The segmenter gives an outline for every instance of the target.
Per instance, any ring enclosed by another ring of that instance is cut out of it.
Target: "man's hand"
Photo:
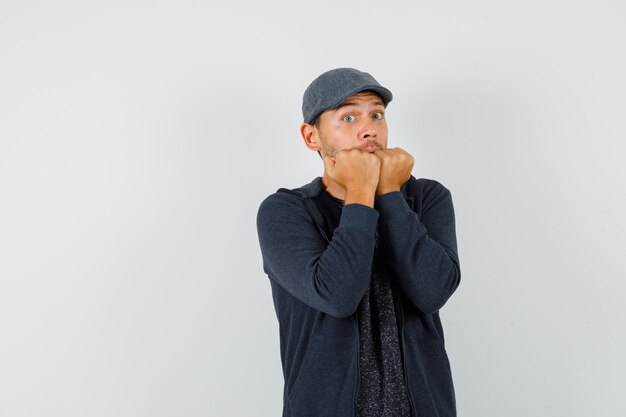
[[[410,178],[414,162],[414,158],[408,153],[402,149],[397,147],[389,149],[375,151],[374,153],[380,160],[381,165],[379,181],[375,193],[376,197],[395,191],[400,191],[401,186]]]
[[[379,180],[380,168],[381,164],[379,158],[372,154],[367,152],[363,152],[357,149],[341,150],[335,156],[334,160],[327,157],[324,158],[324,165],[329,178],[345,190],[346,194],[344,204],[359,203],[373,207],[373,203]]]

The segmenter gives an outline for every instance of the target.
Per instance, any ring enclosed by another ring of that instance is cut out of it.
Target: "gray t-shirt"
[[[359,385],[357,403],[358,417],[411,417],[411,411],[404,379],[401,351],[390,279],[390,272],[379,249],[377,240],[372,270],[372,278],[369,286],[357,309],[360,345],[359,360]],[[334,230],[339,223],[344,201],[335,198],[323,189],[317,201],[328,230]]]

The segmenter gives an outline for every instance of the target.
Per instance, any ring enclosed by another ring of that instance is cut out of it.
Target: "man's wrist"
[[[377,188],[375,195],[377,197],[387,194],[391,192],[399,192],[401,187],[399,186],[396,187],[392,186],[384,186],[386,187]]]
[[[364,205],[373,208],[374,206],[374,201],[376,196],[374,190],[348,190],[345,197],[344,204],[345,205],[356,203]]]

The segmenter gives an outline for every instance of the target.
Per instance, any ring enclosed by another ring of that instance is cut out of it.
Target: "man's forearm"
[[[338,227],[334,229],[331,243],[325,241],[300,201],[292,196],[275,194],[269,197],[261,204],[257,217],[257,225],[265,272],[290,293],[303,302],[313,308],[336,317],[347,317],[355,311],[369,284],[375,241],[375,232],[379,213],[371,208],[353,204],[343,209]]]
[[[389,193],[376,199],[376,207],[380,213],[379,228],[385,255],[396,279],[411,301],[422,311],[427,314],[437,311],[457,288],[460,280],[460,272],[454,227],[454,214],[448,190],[439,191],[440,196],[430,209],[429,217],[438,219],[426,226],[421,222],[418,214],[411,210],[401,193]]]

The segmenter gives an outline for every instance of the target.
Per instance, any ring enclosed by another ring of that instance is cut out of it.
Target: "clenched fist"
[[[345,200],[344,204],[349,204],[354,202],[372,206],[379,180],[380,168],[381,165],[380,160],[376,155],[356,149],[342,150],[335,155],[334,160],[328,157],[324,157],[324,165],[328,178],[345,190]]]
[[[407,152],[400,148],[396,148],[386,149],[373,152],[379,159],[381,164],[379,180],[375,194],[377,197],[384,194],[395,191],[400,191],[401,186],[409,179],[413,168],[414,158]]]

